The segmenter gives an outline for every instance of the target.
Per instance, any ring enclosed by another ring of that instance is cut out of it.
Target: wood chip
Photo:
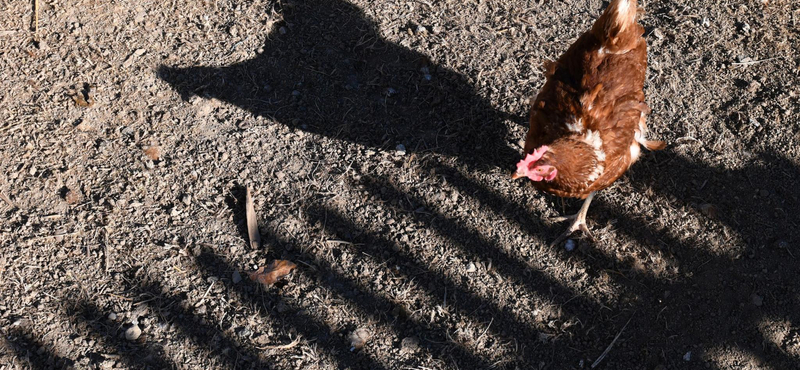
[[[275,260],[266,266],[263,266],[256,271],[249,274],[250,279],[260,283],[268,287],[272,286],[274,283],[290,274],[292,270],[296,268],[296,264],[286,260]]]
[[[254,249],[260,249],[261,245],[261,238],[260,233],[258,227],[258,222],[254,208],[251,192],[249,186],[246,190],[246,219],[249,239],[251,248]]]

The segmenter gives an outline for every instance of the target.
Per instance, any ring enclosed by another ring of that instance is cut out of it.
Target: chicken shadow
[[[491,104],[478,94],[465,76],[434,63],[427,56],[388,41],[381,36],[374,21],[368,19],[358,7],[341,0],[308,1],[292,0],[281,2],[283,21],[274,26],[262,51],[253,59],[223,67],[208,67],[198,66],[183,68],[161,66],[157,74],[188,100],[193,96],[219,99],[260,116],[268,117],[290,128],[376,148],[395,149],[398,144],[403,144],[409,152],[432,152],[461,157],[464,162],[475,165],[508,165],[520,154],[508,145],[506,119],[518,122],[525,119],[497,111]],[[405,32],[408,27],[401,27],[400,31]]]

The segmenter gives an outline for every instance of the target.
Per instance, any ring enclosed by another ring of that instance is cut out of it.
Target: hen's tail
[[[636,23],[636,16],[638,11],[637,0],[612,0],[601,16],[595,23],[592,29],[592,33],[600,40],[605,51],[611,53],[623,53],[635,47],[644,31],[642,27]]]

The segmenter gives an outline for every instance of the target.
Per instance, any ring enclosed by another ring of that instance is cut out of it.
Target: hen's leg
[[[593,239],[591,233],[586,224],[586,215],[590,204],[596,192],[592,192],[585,200],[578,213],[574,215],[563,217],[558,217],[552,220],[557,221],[573,220],[573,221],[569,228],[563,233],[553,242],[550,245],[551,247],[556,245],[563,241],[574,233],[575,231],[580,230],[591,239]]]

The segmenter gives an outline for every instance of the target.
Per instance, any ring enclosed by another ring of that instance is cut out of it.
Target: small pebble
[[[396,147],[397,154],[401,155],[405,155],[406,153],[406,147],[402,144],[398,144]]]
[[[684,354],[683,359],[685,361],[690,361],[691,359],[692,353],[693,352],[689,351]]]
[[[236,330],[236,334],[240,337],[243,338],[247,338],[252,335],[252,331],[246,327],[241,327]]]
[[[242,277],[238,271],[236,269],[232,274],[232,282],[235,284],[237,284],[242,281]]]
[[[350,334],[349,338],[351,345],[350,351],[354,351],[363,347],[367,342],[370,339],[371,335],[368,330],[363,328],[359,328]]]
[[[114,313],[109,313],[107,317],[108,317],[109,320],[113,321],[117,319],[117,315]]]
[[[402,339],[401,344],[401,351],[406,352],[416,352],[419,346],[419,341],[417,338],[413,337],[407,337]]]
[[[187,206],[189,206],[191,203],[191,196],[187,194],[184,194],[181,199],[182,202]]]
[[[138,339],[139,338],[141,334],[141,330],[138,325],[132,325],[132,326],[127,329],[126,328],[125,335],[124,333],[126,339],[130,341],[134,341]]]
[[[715,218],[717,214],[717,209],[714,205],[707,203],[699,205],[699,210],[705,215],[712,218]]]
[[[289,307],[283,302],[279,302],[276,306],[276,311],[280,313],[283,313],[289,310]]]
[[[575,241],[572,239],[568,239],[565,243],[564,247],[566,251],[570,252],[574,250],[576,245]]]
[[[476,266],[473,262],[469,262],[466,267],[466,272],[468,273],[472,273],[476,271]]]
[[[763,302],[763,297],[762,297],[757,294],[753,294],[751,297],[751,300],[754,305],[758,307],[762,306]]]
[[[653,32],[652,34],[658,39],[660,40],[664,38],[664,34],[663,33],[660,29],[656,28]]]

